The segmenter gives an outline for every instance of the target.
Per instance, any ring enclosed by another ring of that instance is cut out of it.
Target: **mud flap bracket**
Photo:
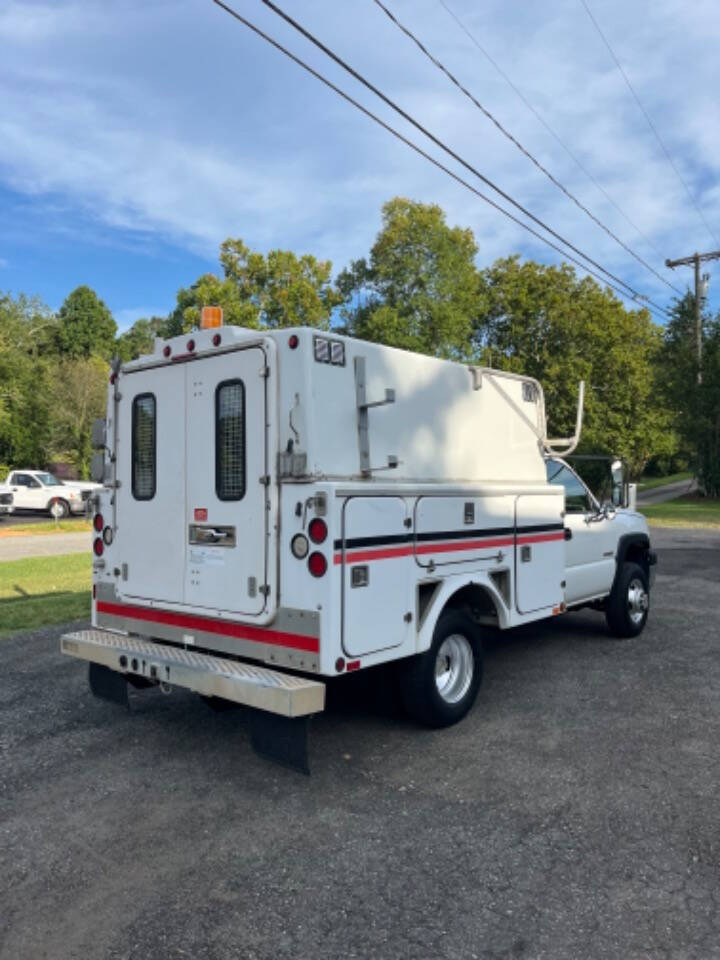
[[[116,703],[129,709],[129,701],[127,687],[127,679],[123,674],[95,662],[89,662],[88,678],[90,689],[94,696]]]
[[[252,747],[259,755],[305,774],[309,776],[308,740],[309,716],[291,718],[261,710],[249,708],[249,726]]]

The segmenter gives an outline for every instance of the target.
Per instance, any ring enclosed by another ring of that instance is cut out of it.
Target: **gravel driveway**
[[[351,960],[456,960],[708,960],[720,956],[720,654],[720,537],[692,531],[655,532],[661,563],[649,628],[635,641],[616,641],[606,635],[601,617],[588,611],[551,622],[487,640],[486,683],[474,712],[456,728],[434,733],[414,728],[395,710],[391,678],[381,671],[352,677],[331,691],[331,709],[313,722],[310,778],[273,766],[252,754],[242,711],[216,714],[187,692],[134,694],[131,713],[90,698],[83,665],[58,654],[59,628],[7,641],[0,646],[0,938],[1,960],[175,960]]]

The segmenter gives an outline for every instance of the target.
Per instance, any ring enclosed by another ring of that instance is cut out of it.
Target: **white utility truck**
[[[548,440],[542,386],[532,378],[441,360],[305,328],[263,332],[216,325],[157,344],[153,354],[113,368],[106,420],[96,423],[94,475],[104,486],[90,498],[94,512],[92,629],[62,636],[62,652],[90,661],[90,686],[96,695],[127,704],[127,684],[189,687],[218,707],[231,700],[250,707],[252,745],[265,754],[306,769],[306,718],[324,709],[325,679],[397,660],[403,702],[413,719],[434,726],[452,725],[470,710],[481,682],[483,630],[507,629],[588,605],[604,612],[611,633],[624,638],[638,634],[646,624],[654,556],[645,519],[627,507],[627,486],[616,471],[615,503],[600,504],[560,455],[577,445],[582,417],[582,385],[575,436],[559,441]]]

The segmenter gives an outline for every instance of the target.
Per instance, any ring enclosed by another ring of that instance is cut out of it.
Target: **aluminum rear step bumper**
[[[65,634],[61,637],[61,652],[111,669],[128,677],[138,676],[150,680],[184,687],[209,697],[217,697],[288,718],[304,717],[323,711],[325,702],[325,685],[318,681],[198,652],[163,645],[139,638],[97,629],[91,629]]]

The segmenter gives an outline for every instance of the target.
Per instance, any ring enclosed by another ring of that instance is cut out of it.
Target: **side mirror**
[[[95,482],[100,483],[104,483],[104,475],[105,459],[104,452],[98,451],[93,456],[91,462],[91,479]]]
[[[98,418],[93,422],[91,439],[92,447],[97,450],[105,448],[107,436],[106,435],[106,422],[104,418]]]
[[[618,459],[611,463],[610,467],[612,479],[612,502],[615,507],[627,507],[629,504],[628,485],[625,479],[625,471],[623,462]]]

